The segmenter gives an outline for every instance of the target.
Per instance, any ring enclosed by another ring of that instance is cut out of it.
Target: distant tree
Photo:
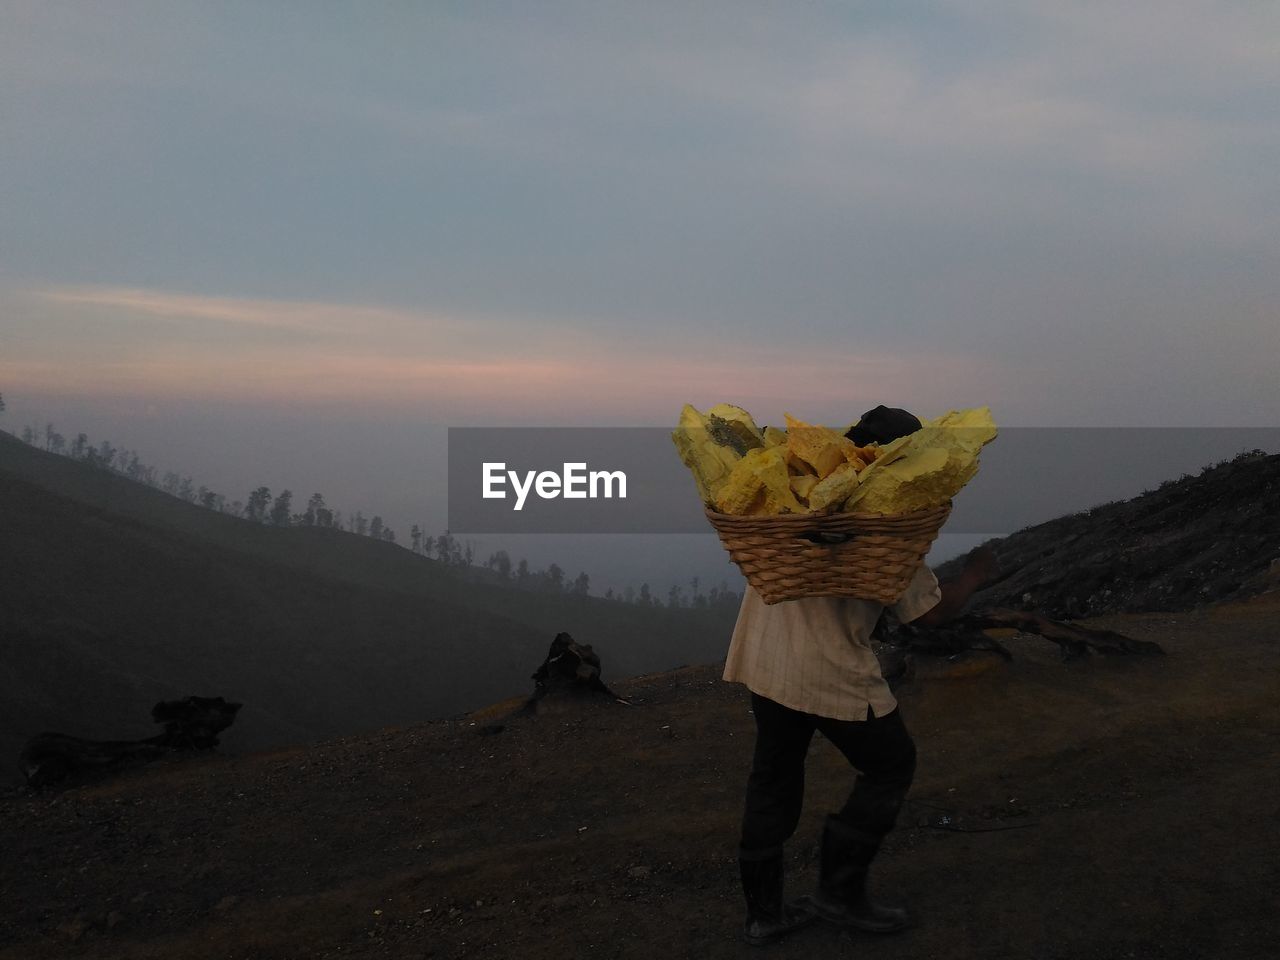
[[[384,527],[383,538],[386,542],[395,543],[397,538],[393,529],[389,527]]]
[[[611,600],[615,599],[614,589],[613,591],[613,587],[607,588],[604,596],[606,600]]]
[[[129,478],[139,482],[143,482],[149,469],[141,462],[137,451],[134,451],[129,454],[125,468],[125,473]]]
[[[412,553],[416,555],[422,553],[422,531],[418,524],[413,524],[410,532],[411,544],[410,548]]]
[[[564,570],[557,564],[553,562],[548,566],[546,573],[546,577],[549,588],[554,591],[558,592],[562,590],[564,585]]]
[[[726,582],[722,580],[717,587],[710,590],[709,599],[709,604],[714,607],[718,606],[725,607],[735,606],[741,602],[741,597],[736,593],[730,590]]]
[[[265,486],[261,486],[251,492],[248,498],[246,509],[246,518],[260,523],[265,519],[268,505],[271,500],[271,494],[269,488]]]
[[[623,597],[624,602],[630,604],[636,602],[636,591],[631,585],[627,585],[624,590]]]
[[[291,522],[291,508],[292,494],[290,490],[284,489],[276,498],[267,517],[268,521],[271,525],[285,527],[289,526]],[[259,488],[265,490],[267,488]]]
[[[243,501],[236,500],[224,506],[224,512],[236,517],[243,517],[244,513],[245,505]]]
[[[313,494],[309,500],[301,515],[301,525],[308,526],[314,526],[316,518],[316,510],[315,506],[318,498],[322,502],[319,494]]]
[[[368,535],[368,522],[361,512],[357,511],[352,519],[352,531],[358,535],[363,536]]]
[[[571,591],[574,595],[581,596],[587,596],[589,593],[589,575],[584,571],[579,573],[572,584]]]
[[[302,524],[309,526],[330,526],[332,522],[332,513],[326,507],[323,495],[317,492],[312,494],[302,515]]]
[[[432,554],[436,544],[436,538],[432,536],[428,535],[423,538],[422,555],[429,558]]]
[[[65,438],[62,434],[55,432],[49,440],[49,449],[56,454],[62,454],[65,448]]]
[[[89,446],[88,436],[81,431],[77,436],[71,447],[70,456],[76,459],[83,459]]]
[[[193,502],[196,497],[196,492],[193,481],[191,477],[185,477],[181,482],[178,493],[179,497],[189,502]]]
[[[47,422],[43,431],[45,440],[45,450],[52,450],[52,439],[56,432],[53,422]]]
[[[217,493],[201,485],[199,490],[198,499],[200,504],[208,509],[218,509],[218,503],[221,498]]]
[[[105,439],[98,445],[95,464],[105,469],[111,469],[118,450]],[[187,497],[184,499],[191,499],[191,497]]]
[[[653,605],[653,598],[651,594],[650,585],[646,582],[641,585],[638,598],[638,603],[642,606],[648,607]]]
[[[667,606],[674,609],[683,605],[683,592],[681,587],[677,584],[673,584],[670,589],[668,595]]]
[[[504,550],[500,550],[492,553],[485,565],[492,569],[503,579],[507,579],[511,576],[512,568],[512,564],[509,554]]]
[[[469,566],[473,565],[474,557],[474,549],[473,544],[469,541],[467,541],[463,549],[461,559],[462,565]]]
[[[516,570],[516,580],[521,583],[527,583],[530,577],[530,572],[528,563],[525,558],[521,558],[518,563]]]
[[[26,443],[32,445],[36,444],[37,435],[35,430],[32,426],[28,425],[23,428],[21,439]]]
[[[5,404],[2,393],[0,393],[0,413],[3,413],[5,410]]]
[[[370,522],[369,527],[369,535],[375,539],[382,539],[384,525],[381,516],[374,516]]]

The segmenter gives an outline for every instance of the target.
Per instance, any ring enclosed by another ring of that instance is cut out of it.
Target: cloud
[[[91,287],[34,291],[35,296],[57,303],[116,309],[129,314],[171,319],[193,319],[240,326],[328,333],[359,331],[375,327],[402,326],[408,323],[448,323],[438,318],[375,306],[334,304],[309,301],[258,299],[193,295],[138,288]]]
[[[521,318],[438,321],[432,313],[372,305],[311,303],[205,296],[135,288],[43,290],[39,298],[72,313],[64,322],[109,309],[117,323],[108,346],[73,354],[61,347],[55,319],[41,318],[47,339],[0,361],[0,374],[12,391],[85,396],[148,396],[290,406],[315,405],[422,411],[429,416],[500,423],[667,422],[685,401],[705,405],[732,398],[778,421],[784,409],[812,417],[819,409],[846,419],[888,397],[911,397],[933,410],[967,385],[994,380],[991,361],[969,354],[874,350],[836,343],[818,351],[804,342],[772,345],[691,330],[677,340],[645,338],[642,322],[628,338]],[[130,326],[130,315],[310,332],[310,338],[257,341],[241,336],[211,341],[180,327]]]

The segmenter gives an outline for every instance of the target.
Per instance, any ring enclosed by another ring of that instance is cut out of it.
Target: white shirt
[[[841,720],[865,720],[869,706],[876,717],[889,713],[898,705],[882,675],[869,639],[884,606],[872,601],[832,597],[803,598],[767,605],[749,585],[744,595],[727,656],[723,679],[744,684],[753,692],[798,711]],[[936,579],[927,566],[922,565],[899,600],[890,608],[902,623],[914,620],[935,606],[942,596]]]

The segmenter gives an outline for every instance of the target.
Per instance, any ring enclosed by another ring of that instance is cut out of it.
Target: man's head
[[[922,422],[906,410],[881,405],[863,414],[859,422],[846,432],[846,436],[860,447],[873,443],[884,444],[922,429]]]

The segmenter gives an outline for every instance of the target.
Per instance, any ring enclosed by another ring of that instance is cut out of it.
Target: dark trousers
[[[804,763],[815,729],[832,742],[858,771],[850,797],[835,817],[870,843],[877,843],[891,830],[914,775],[917,751],[897,709],[882,717],[874,717],[869,708],[866,721],[842,721],[799,712],[753,693],[751,698],[757,730],[752,770],[748,781],[740,851],[744,859],[766,859],[780,852],[785,841],[795,832],[801,813],[804,789]]]

